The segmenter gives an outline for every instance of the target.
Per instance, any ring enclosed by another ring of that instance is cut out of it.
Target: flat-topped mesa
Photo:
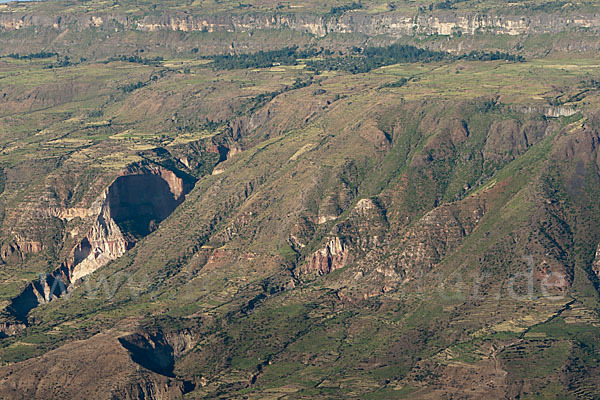
[[[321,37],[331,33],[361,33],[369,36],[386,35],[395,37],[412,36],[416,34],[435,35],[467,34],[471,35],[480,32],[513,35],[540,33],[556,33],[573,29],[600,30],[600,16],[593,14],[554,14],[542,13],[531,15],[504,15],[491,13],[448,13],[411,15],[395,12],[380,14],[372,14],[356,11],[337,16],[297,13],[252,13],[240,15],[231,13],[212,15],[193,15],[174,12],[156,16],[128,16],[111,13],[58,15],[39,15],[8,13],[0,13],[0,29],[9,30],[17,30],[29,27],[44,27],[63,31],[67,29],[113,28],[117,25],[126,29],[145,31],[158,31],[162,30],[190,32],[196,31],[209,32],[245,32],[267,29],[289,29],[312,34]]]
[[[133,167],[122,173],[106,188],[89,209],[88,213],[96,216],[90,229],[80,242],[74,247],[66,261],[54,271],[27,285],[21,294],[13,299],[6,311],[21,321],[25,322],[28,314],[33,308],[51,301],[66,293],[83,278],[122,256],[142,238],[153,232],[163,220],[167,218],[183,201],[195,184],[191,178],[178,176],[175,172],[159,166],[148,165],[140,167]],[[6,328],[4,335],[15,334],[14,329]],[[73,213],[63,212],[64,217],[71,217]]]

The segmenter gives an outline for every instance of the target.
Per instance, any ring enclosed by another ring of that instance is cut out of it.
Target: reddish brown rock
[[[109,331],[85,340],[71,342],[42,356],[8,366],[0,369],[0,397],[8,399],[84,399],[176,399],[181,398],[186,390],[184,382],[152,371],[133,361],[130,353],[118,340],[124,333]]]
[[[306,274],[311,273],[316,273],[320,275],[328,274],[338,269],[343,268],[348,260],[349,254],[348,249],[338,237],[333,237],[327,243],[324,248],[320,249],[313,254],[305,266],[301,268],[301,272]]]

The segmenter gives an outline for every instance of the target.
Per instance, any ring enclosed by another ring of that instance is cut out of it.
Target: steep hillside
[[[600,62],[587,45],[597,42],[596,3],[558,4],[452,1],[447,6],[402,2],[304,5],[305,10],[281,11],[275,3],[194,2],[186,7],[171,1],[154,9],[146,2],[81,2],[65,5],[50,1],[37,4],[12,3],[1,10],[4,57],[0,57],[0,363],[0,397],[13,399],[83,398],[171,399],[184,398],[339,398],[592,399],[600,397],[600,203]],[[416,31],[397,22],[416,10]],[[246,52],[223,41],[246,36]],[[68,53],[63,50],[70,37],[85,43]],[[119,34],[92,53],[100,35]],[[61,36],[33,37],[36,30]],[[492,32],[477,32],[479,25],[491,26]]]
[[[179,57],[255,51],[291,45],[324,47],[336,52],[380,42],[389,43],[400,40],[425,46],[457,52],[485,49],[544,55],[547,50],[592,52],[598,50],[599,5],[594,1],[575,2],[531,0],[515,2],[488,0],[406,1],[317,2],[310,0],[293,3],[276,1],[262,1],[247,3],[235,1],[162,1],[159,7],[151,1],[120,1],[111,3],[98,1],[74,1],[67,6],[56,0],[47,1],[0,4],[0,54],[17,53],[22,54],[43,51],[68,55],[72,61],[87,60],[103,60],[112,56],[142,52],[146,55]]]

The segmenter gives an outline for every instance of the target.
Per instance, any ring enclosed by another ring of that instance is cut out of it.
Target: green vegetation
[[[334,56],[330,50],[322,48],[318,50],[313,48],[299,50],[298,46],[284,48],[279,50],[263,51],[248,54],[218,55],[206,58],[213,60],[210,64],[214,70],[225,70],[255,68],[264,68],[282,65],[297,65],[301,60],[305,60],[307,69],[318,74],[324,71],[343,71],[355,74],[368,72],[374,69],[400,63],[429,63],[449,59],[480,61],[493,61],[502,60],[514,62],[525,62],[524,57],[504,52],[497,51],[492,53],[481,51],[475,51],[455,57],[450,56],[449,54],[397,43],[389,46],[381,47],[353,48],[353,54],[342,56]]]
[[[389,65],[400,63],[405,63],[428,62],[439,61],[447,57],[447,54],[419,48],[409,45],[396,44],[386,47],[368,47],[363,50],[359,50],[359,54],[340,57],[332,57],[321,60],[307,61],[307,68],[318,73],[322,71],[330,71],[341,70],[355,74],[368,72],[374,69]]]
[[[469,53],[459,56],[458,59],[464,59],[476,61],[493,61],[502,60],[514,62],[524,62],[525,58],[522,56],[498,51],[491,53],[480,51],[473,51]]]
[[[164,60],[164,57],[159,56],[152,58],[145,58],[138,55],[127,56],[122,54],[121,56],[111,57],[105,62],[120,61],[142,64],[143,65],[156,66],[160,66]]]
[[[50,52],[46,52],[42,51],[42,52],[28,54],[26,55],[21,55],[17,53],[12,53],[7,55],[6,57],[12,58],[18,60],[24,60],[41,59],[45,59],[59,56],[58,53]]]
[[[214,56],[211,64],[214,69],[221,70],[236,69],[259,68],[264,68],[282,64],[287,65],[296,65],[299,58],[306,58],[315,57],[322,52],[314,49],[300,51],[297,45],[293,47],[287,47],[280,50],[266,51],[260,51],[256,53],[250,54],[220,55]]]
[[[359,10],[363,8],[363,4],[359,1],[360,2],[354,2],[350,4],[334,7],[332,7],[330,11],[324,16],[329,17],[338,17],[349,11],[355,10]]]
[[[76,1],[66,6],[50,0],[36,4],[11,4],[3,9],[65,14],[64,21],[82,14],[87,25],[112,12],[140,25],[130,29],[116,23],[77,30],[75,22],[58,40],[51,29],[35,35],[28,29],[0,32],[4,57],[0,59],[0,297],[7,337],[0,341],[0,378],[7,381],[0,394],[35,375],[56,383],[64,377],[63,361],[95,379],[106,371],[86,351],[107,351],[124,370],[110,373],[144,386],[150,370],[122,348],[121,336],[139,332],[141,358],[160,359],[160,347],[174,360],[166,391],[180,382],[196,382],[189,398],[438,398],[473,393],[473,397],[598,398],[597,373],[600,369],[598,279],[593,263],[600,238],[598,127],[600,65],[597,55],[545,52],[546,46],[584,46],[573,33],[521,36],[481,32],[466,39],[463,34],[392,37],[352,33],[317,35],[284,29],[223,32],[207,21],[194,32],[154,30],[150,23],[176,15],[191,19],[198,15],[223,18],[229,13],[257,22],[269,11],[295,22],[357,23],[371,15],[445,16],[465,11],[490,12],[538,7],[558,11],[557,2],[449,1],[274,2],[219,2]],[[98,260],[102,255],[83,239],[95,222],[104,190],[120,176],[142,171],[159,181],[152,193],[142,192],[149,184],[111,191],[110,216],[135,247],[76,283],[68,295],[34,308],[27,316],[28,327],[15,326],[6,306],[41,272],[54,271],[89,250]],[[159,218],[146,210],[180,192],[194,182],[194,188],[177,207]],[[51,368],[34,358],[80,339],[66,356],[50,357]],[[534,258],[531,294],[529,286],[527,256]],[[588,5],[563,5],[567,13]],[[73,54],[58,46],[73,42]],[[126,206],[137,211],[124,216]]]
[[[132,83],[121,87],[121,89],[123,92],[124,93],[129,93],[141,88],[147,85],[149,83],[145,82],[139,81],[138,82]]]

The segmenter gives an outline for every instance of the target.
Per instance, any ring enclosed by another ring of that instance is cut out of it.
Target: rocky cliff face
[[[26,328],[25,324],[17,320],[12,319],[14,320],[10,321],[5,321],[0,324],[0,338],[14,335]]]
[[[349,252],[347,247],[339,237],[333,237],[328,240],[325,246],[314,253],[312,255],[305,266],[300,269],[300,272],[304,274],[311,273],[316,273],[320,275],[328,274],[338,269],[343,268],[348,260]]]
[[[91,229],[81,242],[73,249],[71,260],[67,264],[70,275],[68,278],[69,282],[75,282],[105,265],[109,262],[123,255],[127,249],[134,244],[128,241],[124,236],[111,214],[111,205],[107,198],[112,189],[108,187],[98,200],[97,205],[100,206],[100,211]]]
[[[369,36],[386,35],[397,37],[418,34],[434,35],[473,34],[480,32],[491,32],[497,34],[516,35],[538,33],[554,33],[567,30],[580,29],[588,29],[597,30],[600,25],[600,15],[557,15],[547,14],[506,16],[477,14],[409,15],[395,13],[381,14],[366,14],[358,12],[352,12],[337,18],[306,14],[246,14],[242,15],[224,14],[212,16],[195,16],[181,13],[156,16],[132,17],[116,14],[54,16],[44,15],[15,15],[11,13],[0,14],[0,27],[5,30],[16,30],[32,27],[44,27],[63,31],[67,29],[109,28],[122,27],[148,32],[165,30],[188,32],[198,31],[209,32],[247,32],[263,29],[290,29],[322,37],[330,33],[361,33]]]
[[[0,258],[5,261],[9,260],[14,257],[19,258],[23,257],[24,255],[31,254],[39,253],[43,249],[43,245],[40,241],[32,240],[27,239],[17,234],[12,242],[3,245],[0,251]]]
[[[122,344],[132,335],[125,332],[111,331],[82,341],[76,341],[48,353],[43,356],[7,367],[0,376],[0,397],[16,399],[39,399],[56,398],[87,399],[91,398],[104,399],[180,399],[193,385],[151,370],[135,362],[127,348]],[[58,359],[65,363],[61,369],[51,368]],[[158,354],[159,349],[151,349],[153,354]],[[100,364],[104,368],[97,368]]]
[[[560,117],[568,117],[574,115],[578,112],[574,107],[564,106],[546,106],[542,107],[536,106],[523,106],[521,107],[515,107],[515,111],[526,113],[538,113],[542,114],[547,117],[557,118]]]
[[[83,278],[120,257],[140,239],[153,231],[161,221],[168,217],[183,200],[192,187],[191,183],[185,181],[170,170],[156,166],[146,166],[139,168],[132,168],[122,174],[103,192],[89,209],[82,214],[74,210],[56,210],[57,216],[72,218],[76,215],[83,216],[95,216],[91,227],[87,233],[72,250],[68,259],[52,273],[41,275],[39,279],[29,284],[20,295],[13,299],[7,311],[19,320],[26,322],[28,313],[37,306],[51,301],[66,293]],[[5,328],[0,330],[6,335],[14,334],[22,323],[16,325],[7,322]]]
[[[137,332],[123,336],[118,339],[122,346],[128,350],[133,361],[150,370],[165,376],[173,376],[173,372],[175,364],[175,360],[191,350],[198,341],[196,336],[191,330],[186,330],[179,332],[164,333],[160,331],[148,332],[141,330]]]
[[[326,241],[324,247],[316,251],[310,256],[305,264],[299,268],[300,274],[316,273],[320,275],[325,275],[342,268],[349,264],[355,256],[378,248],[382,244],[382,240],[387,231],[388,225],[384,212],[379,205],[371,199],[360,199],[349,214],[348,218],[335,225],[331,231],[331,235]],[[292,234],[290,239],[292,243],[297,243],[298,239]]]
[[[95,215],[94,221],[88,232],[72,250],[68,258],[61,266],[51,273],[40,275],[39,279],[29,284],[20,295],[13,299],[8,309],[10,313],[22,321],[26,321],[27,315],[33,308],[51,301],[67,292],[69,287],[82,278],[98,269],[124,254],[133,244],[124,237],[119,227],[111,216],[111,207],[108,197],[112,187],[109,187],[102,193],[89,210],[88,215]],[[73,212],[66,211],[57,213],[63,216],[73,216]],[[11,334],[15,332],[4,331],[5,334]]]
[[[593,271],[600,280],[600,244],[597,249],[594,261],[592,265],[592,269]]]

